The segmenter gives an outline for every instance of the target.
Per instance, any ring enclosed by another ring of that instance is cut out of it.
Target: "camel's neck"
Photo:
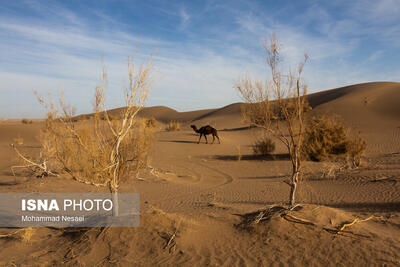
[[[197,133],[199,133],[199,129],[198,131],[197,127],[193,127],[193,130]]]

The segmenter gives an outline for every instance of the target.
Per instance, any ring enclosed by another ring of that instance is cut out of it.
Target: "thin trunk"
[[[291,186],[290,195],[290,201],[289,206],[292,207],[295,205],[295,199],[298,182],[299,175],[300,171],[300,162],[298,154],[295,151],[294,153],[296,153],[294,156],[295,157],[294,161],[292,165],[292,172],[291,181],[290,188]]]
[[[290,201],[289,206],[292,207],[295,205],[295,196],[297,188],[298,178],[298,172],[296,172],[292,174],[291,182],[290,195]]]
[[[119,216],[119,198],[118,191],[111,188],[110,188],[112,195],[113,208],[112,213],[113,211],[113,216],[115,217]]]

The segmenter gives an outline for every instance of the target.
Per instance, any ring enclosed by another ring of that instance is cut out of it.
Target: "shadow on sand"
[[[252,155],[242,155],[240,159],[241,160],[255,160],[274,161],[285,160],[289,160],[290,158],[288,154],[283,154],[263,155],[254,155],[250,154]],[[238,155],[215,155],[213,158],[218,160],[231,161],[238,161]]]
[[[322,203],[306,203],[299,201],[300,206],[303,204],[307,205],[307,204],[324,206],[328,207],[335,208],[347,211],[358,212],[375,212],[379,213],[380,212],[384,213],[389,212],[400,212],[400,202],[378,202],[374,203],[370,202],[360,203],[338,203],[334,204]],[[281,202],[255,201],[233,201],[229,204],[243,204],[262,205],[266,206],[277,205],[284,205],[285,201]]]
[[[258,128],[255,126],[244,126],[246,127],[232,128],[230,129],[226,128],[218,130],[219,131],[237,131],[246,130],[254,128]]]
[[[197,144],[197,141],[193,141],[181,140],[161,140],[158,142],[163,142],[178,143],[188,143]]]
[[[13,181],[2,181],[1,183],[0,181],[0,186],[11,186],[20,184],[19,182]]]
[[[284,178],[288,178],[289,177],[289,173],[288,175],[281,175],[265,176],[256,176],[250,177],[252,176],[246,177],[238,177],[239,180],[275,180]]]
[[[363,211],[368,212],[366,211],[383,212],[399,212],[400,210],[400,202],[386,202],[370,203],[366,202],[368,203],[348,203],[328,204],[324,205],[326,206],[341,209],[355,211]]]

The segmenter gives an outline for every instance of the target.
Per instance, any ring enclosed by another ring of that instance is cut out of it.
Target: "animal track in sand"
[[[218,186],[217,187],[221,186],[226,185],[233,182],[233,177],[227,173],[220,170],[206,165],[201,163],[196,163],[199,165],[206,168],[211,170],[222,175],[225,178],[225,182],[221,184]]]

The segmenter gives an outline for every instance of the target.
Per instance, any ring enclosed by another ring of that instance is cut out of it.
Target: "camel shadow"
[[[158,142],[162,142],[177,143],[186,143],[197,144],[197,141],[193,141],[179,140],[161,140]]]
[[[248,155],[242,155],[239,160],[246,160],[250,161],[254,160],[267,161],[289,160],[290,158],[288,154],[283,154],[263,155],[255,155],[252,154]],[[218,160],[229,161],[238,161],[238,155],[215,155],[213,158]]]
[[[0,182],[0,186],[11,186],[20,184],[19,182],[13,181],[3,181],[5,182]]]

